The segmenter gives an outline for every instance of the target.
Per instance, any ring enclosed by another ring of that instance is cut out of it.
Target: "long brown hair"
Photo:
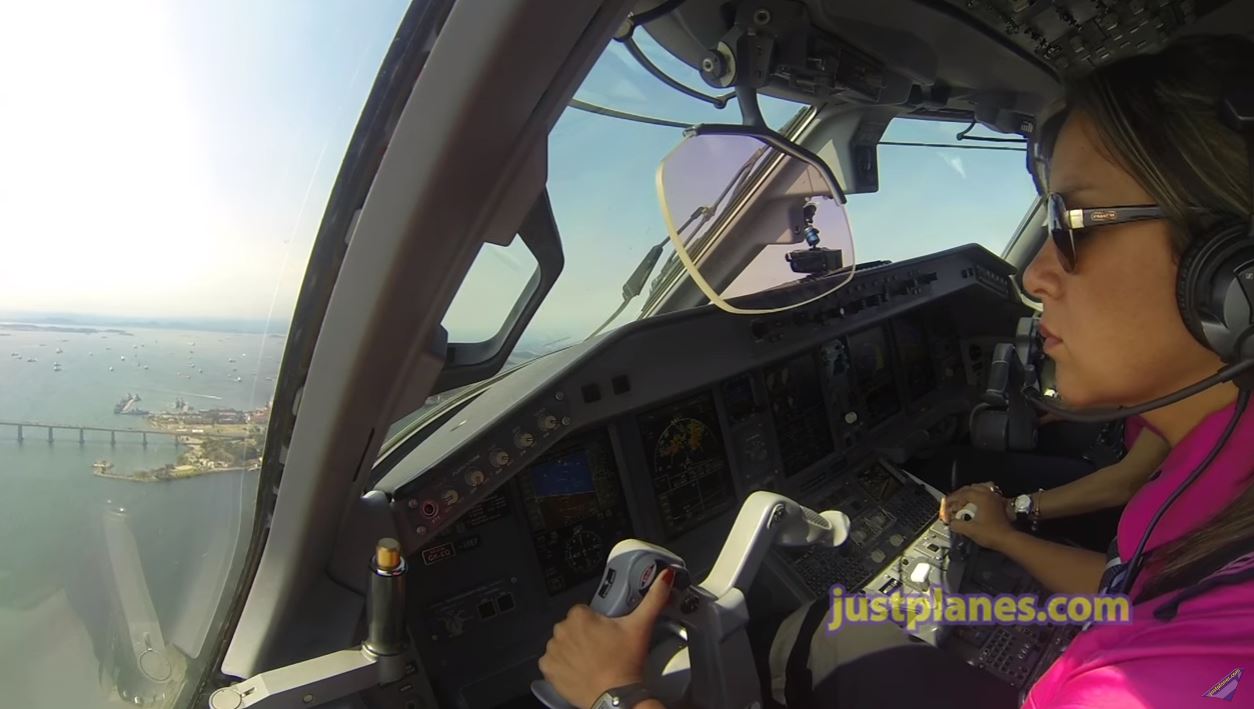
[[[1158,53],[1135,56],[1113,62],[1069,83],[1066,89],[1067,110],[1084,113],[1096,127],[1111,159],[1132,175],[1166,212],[1173,231],[1173,244],[1178,257],[1219,219],[1248,221],[1251,210],[1251,168],[1242,136],[1221,122],[1218,108],[1225,92],[1237,87],[1254,87],[1254,42],[1237,36],[1187,38],[1176,41]],[[1148,593],[1176,587],[1185,579],[1207,571],[1234,541],[1254,541],[1254,487],[1253,483],[1206,525],[1155,551],[1149,566]]]

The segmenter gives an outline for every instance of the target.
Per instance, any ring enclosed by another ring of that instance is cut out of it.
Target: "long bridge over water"
[[[143,446],[147,447],[149,436],[170,437],[174,445],[179,446],[183,438],[217,439],[228,440],[240,440],[245,437],[222,434],[181,431],[151,430],[128,428],[116,428],[67,424],[48,423],[31,421],[0,421],[0,429],[16,429],[16,441],[23,444],[28,434],[28,430],[39,432],[46,430],[46,439],[49,445],[58,440],[53,432],[62,431],[70,433],[70,440],[74,440],[73,433],[77,431],[77,442],[83,446],[87,441],[86,432],[108,432],[110,439],[110,445],[116,445],[119,434],[123,434],[123,439],[140,440]]]

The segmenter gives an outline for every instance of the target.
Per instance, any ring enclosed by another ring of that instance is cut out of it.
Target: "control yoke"
[[[760,704],[762,695],[745,628],[749,617],[745,597],[770,547],[839,546],[847,538],[850,519],[840,511],[816,512],[778,494],[758,490],[745,500],[714,566],[701,585],[692,585],[685,562],[667,549],[635,539],[623,540],[612,549],[602,578],[589,607],[611,618],[626,615],[637,607],[655,579],[667,568],[675,569],[673,593],[658,625],[675,630],[687,639],[683,646],[667,643],[656,646],[649,667],[666,668],[645,680],[656,695],[671,707],[685,706],[697,709],[743,709]],[[573,709],[546,680],[532,682],[533,695],[551,709]]]

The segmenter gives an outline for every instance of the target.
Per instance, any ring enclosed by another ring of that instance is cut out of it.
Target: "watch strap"
[[[593,705],[593,709],[628,709],[653,696],[647,687],[642,683],[633,683],[609,689],[602,694]]]

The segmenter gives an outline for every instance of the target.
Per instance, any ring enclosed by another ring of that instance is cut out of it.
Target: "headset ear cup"
[[[1176,291],[1178,310],[1188,330],[1198,342],[1209,349],[1213,349],[1212,345],[1206,338],[1196,306],[1197,282],[1199,277],[1198,266],[1204,259],[1199,258],[1207,245],[1212,243],[1217,234],[1200,234],[1186,249],[1180,259]]]
[[[1234,259],[1241,256],[1243,260],[1254,259],[1254,241],[1249,236],[1245,225],[1231,224],[1216,230],[1204,233],[1187,249],[1180,262],[1177,285],[1177,304],[1187,328],[1199,342],[1228,362],[1233,361],[1233,341],[1245,327],[1232,331],[1232,323],[1223,322],[1228,309],[1224,299],[1228,289],[1223,279],[1234,275]],[[1207,335],[1203,322],[1208,321],[1218,341],[1212,341]]]

